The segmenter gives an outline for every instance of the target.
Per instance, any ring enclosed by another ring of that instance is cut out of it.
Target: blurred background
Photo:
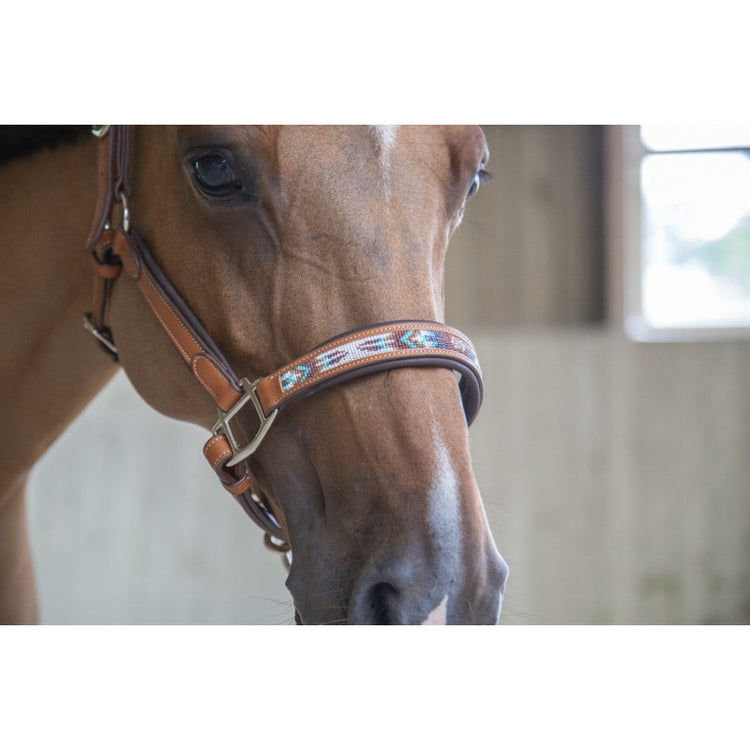
[[[559,126],[486,126],[494,181],[480,188],[450,246],[446,273],[447,321],[473,337],[486,377],[484,406],[471,432],[475,468],[494,536],[511,569],[503,617],[504,624],[750,623],[750,158],[750,129]],[[33,470],[30,486],[30,515],[43,623],[292,623],[293,611],[280,558],[263,547],[261,534],[219,486],[202,457],[203,431],[159,416],[143,403],[120,373]],[[106,466],[108,482],[99,481],[90,468]]]

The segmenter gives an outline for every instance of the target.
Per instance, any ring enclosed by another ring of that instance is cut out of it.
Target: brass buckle
[[[225,412],[218,410],[218,419],[212,429],[212,435],[223,434],[229,441],[233,454],[226,465],[231,468],[253,454],[258,448],[272,425],[278,413],[278,409],[273,411],[266,417],[257,395],[256,386],[258,380],[251,382],[244,377],[241,382],[244,393],[237,403],[229,410]],[[231,422],[249,401],[253,405],[260,424],[255,436],[247,445],[241,447],[231,428]]]

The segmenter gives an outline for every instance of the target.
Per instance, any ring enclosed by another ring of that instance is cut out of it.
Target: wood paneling
[[[603,309],[602,128],[591,126],[484,126],[492,157],[488,166],[494,180],[481,188],[468,207],[464,221],[451,242],[447,264],[446,300],[449,319],[459,326],[475,325],[491,327],[573,324],[602,321]]]
[[[43,624],[292,624],[294,611],[284,584],[286,572],[279,556],[268,551],[262,543],[262,533],[216,483],[215,476],[200,454],[205,432],[195,426],[167,419],[144,404],[122,372],[117,375],[35,466],[29,485],[29,518]]]
[[[471,433],[475,466],[497,542],[511,567],[505,623],[750,623],[750,394],[746,386],[750,372],[750,343],[639,345],[602,330],[581,329],[568,331],[474,335],[488,383],[484,408]]]

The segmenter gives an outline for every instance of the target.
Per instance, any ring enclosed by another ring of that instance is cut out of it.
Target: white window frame
[[[610,318],[621,321],[628,338],[635,341],[691,342],[698,341],[750,339],[750,327],[731,326],[720,327],[689,326],[673,328],[653,327],[644,315],[642,293],[642,211],[640,169],[643,158],[654,152],[644,146],[641,139],[640,126],[636,125],[609,126],[607,139],[608,185],[608,219],[610,271],[609,276]],[[695,153],[726,151],[730,149],[694,149]]]

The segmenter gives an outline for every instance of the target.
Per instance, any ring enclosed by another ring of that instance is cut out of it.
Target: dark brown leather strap
[[[86,251],[91,255],[94,266],[94,281],[92,310],[84,316],[84,327],[94,335],[116,362],[118,358],[111,331],[105,321],[107,304],[112,283],[119,275],[122,263],[113,253],[113,242],[115,234],[112,229],[114,205],[122,204],[122,219],[127,227],[128,220],[126,198],[131,193],[127,176],[129,132],[128,126],[102,126],[91,130],[99,139],[97,154],[97,200],[93,220],[85,245]]]
[[[112,218],[113,207],[117,203],[121,203],[130,196],[130,186],[128,174],[129,152],[129,126],[104,126],[91,129],[99,139],[97,154],[97,201],[92,223],[85,245],[86,252],[94,252],[105,230],[113,225]]]
[[[114,185],[112,175],[114,170],[116,142],[110,127],[99,137],[97,149],[97,199],[92,224],[85,245],[86,252],[92,252],[99,241],[106,226],[110,220]]]

